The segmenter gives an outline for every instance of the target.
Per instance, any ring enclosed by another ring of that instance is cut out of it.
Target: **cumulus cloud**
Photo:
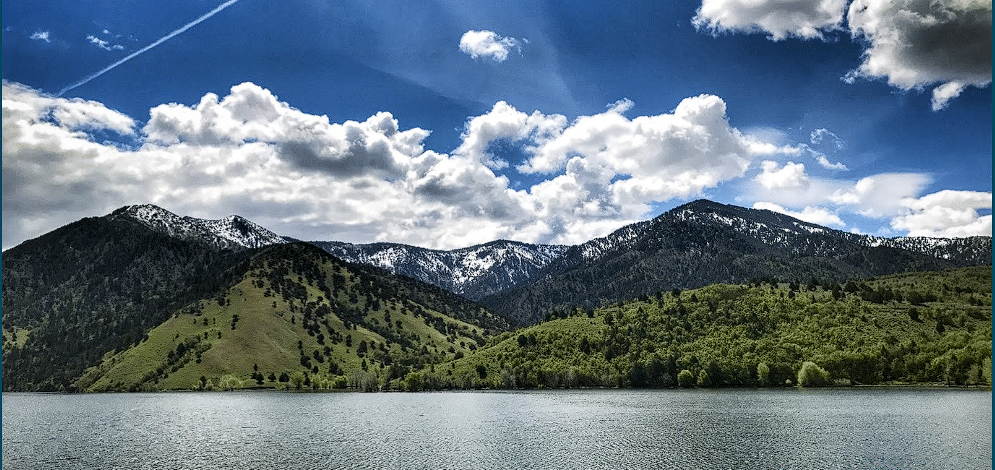
[[[544,138],[535,144],[533,155],[517,168],[524,173],[559,175],[533,188],[537,201],[545,208],[570,206],[587,217],[635,218],[645,213],[652,202],[700,195],[703,190],[743,175],[753,160],[759,156],[798,153],[798,148],[772,144],[744,134],[727,123],[725,102],[712,94],[683,99],[672,113],[629,119],[622,114],[632,105],[625,100],[596,115],[580,117],[563,129],[543,134]]]
[[[469,30],[461,37],[459,45],[460,50],[475,59],[480,58],[490,59],[496,62],[502,62],[506,60],[512,50],[521,51],[521,43],[518,39],[507,37],[503,37],[492,31],[484,30],[479,31],[475,30]]]
[[[35,236],[82,217],[95,208],[106,208],[108,203],[125,195],[118,191],[118,184],[129,176],[124,166],[114,176],[102,174],[101,168],[118,160],[123,153],[112,146],[90,142],[85,131],[96,129],[130,132],[133,122],[127,117],[94,102],[79,100],[61,100],[38,94],[29,88],[4,82],[2,110],[3,243],[5,248],[29,236]]]
[[[931,105],[932,111],[938,111],[943,109],[948,105],[949,101],[955,98],[961,94],[968,85],[959,81],[951,81],[938,86],[932,92]]]
[[[601,113],[568,120],[562,115],[524,112],[500,101],[489,112],[466,120],[462,143],[448,154],[423,148],[430,131],[403,127],[389,112],[379,112],[362,121],[329,122],[329,118],[301,112],[252,82],[233,86],[224,97],[209,93],[193,104],[166,103],[151,109],[149,122],[137,130],[134,120],[97,102],[53,97],[15,83],[3,82],[3,243],[5,248],[86,216],[105,214],[125,204],[154,203],[183,215],[216,218],[236,212],[285,235],[311,240],[392,241],[436,248],[456,248],[503,238],[542,243],[580,243],[646,217],[654,203],[700,196],[705,190],[743,177],[761,159],[759,176],[747,180],[757,187],[756,201],[768,201],[805,220],[842,226],[830,216],[854,212],[873,217],[905,217],[893,225],[917,230],[934,208],[954,204],[920,197],[929,177],[912,174],[882,174],[850,183],[807,176],[802,163],[775,164],[772,158],[803,155],[805,144],[785,145],[742,133],[728,122],[724,100],[707,94],[682,100],[671,113],[626,118],[631,102],[622,99]],[[507,141],[520,148],[525,158],[514,168],[490,153],[494,141]],[[529,188],[516,188],[498,169],[528,173],[538,181]],[[109,130],[141,143],[131,149],[102,142]]]
[[[31,35],[30,38],[32,40],[45,41],[43,42],[49,43],[51,42],[50,37],[50,31],[45,31],[39,30]]]
[[[464,127],[461,144],[453,153],[466,156],[493,168],[504,168],[509,164],[488,151],[490,144],[496,141],[505,140],[515,143],[524,143],[526,150],[534,150],[535,144],[547,141],[561,132],[567,125],[566,117],[559,115],[547,116],[537,110],[530,115],[520,111],[502,100],[494,105],[488,113],[469,119]]]
[[[753,209],[768,210],[784,214],[806,222],[841,229],[846,225],[840,217],[831,211],[822,207],[805,206],[803,210],[799,211],[793,211],[774,203],[760,201],[753,205]]]
[[[804,164],[791,162],[787,162],[782,168],[778,168],[778,162],[766,160],[761,163],[762,172],[755,177],[755,180],[768,190],[791,188],[802,188],[808,185],[808,177],[806,173]]]
[[[4,83],[4,246],[85,216],[106,213],[124,204],[151,202],[180,213],[209,218],[238,212],[281,233],[304,239],[345,239],[349,241],[394,241],[447,249],[506,237],[533,242],[578,243],[645,217],[651,203],[700,194],[705,189],[741,176],[760,155],[797,154],[796,147],[779,146],[740,132],[727,122],[724,100],[708,94],[683,100],[672,113],[628,119],[623,115],[633,104],[625,99],[611,105],[602,113],[569,121],[564,116],[536,111],[526,114],[501,101],[490,112],[466,120],[462,143],[449,154],[424,149],[429,130],[403,129],[391,113],[379,112],[365,120],[339,123],[295,109],[262,87],[249,83],[234,86],[225,97],[209,93],[193,104],[168,103],[152,108],[148,122],[138,131],[131,119],[96,102],[55,98],[17,84]],[[514,169],[491,152],[495,141],[505,141],[520,148],[525,159]],[[93,137],[108,130],[134,135],[141,146],[129,149],[103,144]],[[495,173],[496,168],[546,176],[529,188],[513,189],[509,177]]]
[[[143,131],[147,137],[147,146],[229,146],[257,142],[270,143],[282,160],[300,168],[347,176],[375,173],[380,176],[399,177],[407,170],[408,161],[422,152],[422,140],[430,134],[422,129],[399,130],[398,123],[390,113],[381,112],[361,122],[330,123],[326,116],[315,116],[301,112],[280,101],[267,90],[249,82],[233,87],[223,100],[213,93],[206,94],[197,105],[190,107],[176,103],[157,106],[152,109],[150,119]]]
[[[888,217],[899,213],[904,207],[904,201],[920,195],[930,181],[929,176],[918,173],[883,173],[862,178],[851,186],[837,189],[828,195],[828,200],[842,206],[848,206],[850,210],[867,217]]]
[[[959,237],[981,235],[992,236],[992,215],[980,216],[977,209],[992,209],[992,193],[969,191],[944,190],[918,198],[909,198],[902,202],[909,210],[904,214],[894,218],[891,223],[893,228],[907,231],[910,236],[943,237]]]
[[[703,0],[692,21],[696,28],[708,30],[714,34],[722,32],[761,32],[767,34],[770,39],[777,41],[793,36],[808,39],[823,39],[826,32],[840,29],[844,16],[846,0]]]
[[[856,78],[885,78],[890,85],[906,90],[940,84],[933,91],[933,110],[942,109],[967,86],[985,87],[991,83],[992,46],[992,5],[990,1],[968,0],[944,0],[928,1],[856,0],[850,5],[848,19],[852,35],[867,41],[870,46],[864,51],[862,65],[846,76],[851,82]]]
[[[991,83],[992,45],[992,1],[978,0],[856,0],[846,6],[848,0],[704,0],[693,20],[695,26],[713,33],[726,32],[765,33],[772,40],[782,40],[792,36],[809,39],[825,39],[825,32],[843,29],[846,24],[852,37],[865,43],[861,66],[845,74],[844,80],[852,84],[858,79],[884,79],[891,85],[903,90],[922,89],[935,86],[932,93],[932,107],[935,112],[944,108],[968,86],[985,87]]]
[[[39,123],[43,121],[53,121],[56,128],[72,131],[91,129],[99,129],[110,130],[123,135],[130,135],[134,133],[135,121],[128,116],[106,107],[101,103],[77,98],[71,99],[61,99],[42,94],[28,87],[4,80],[3,85],[3,122],[5,126],[9,123],[21,124],[25,121],[31,123]]]

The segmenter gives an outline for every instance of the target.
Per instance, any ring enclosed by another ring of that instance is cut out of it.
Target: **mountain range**
[[[297,242],[234,214],[217,221],[180,216],[153,205],[126,206],[102,217],[85,218],[3,252],[3,390],[141,389],[170,378],[160,367],[178,367],[175,356],[129,384],[101,380],[98,371],[118,370],[105,363],[132,360],[118,356],[152,341],[159,348],[195,333],[164,324],[188,314],[195,325],[205,314],[212,318],[195,335],[218,334],[216,351],[226,350],[216,321],[236,329],[239,316],[227,307],[232,301],[285,332],[281,338],[296,338],[303,349],[320,334],[332,339],[353,335],[380,347],[375,354],[352,347],[330,348],[348,369],[363,360],[376,361],[381,368],[426,366],[472,350],[492,335],[579,307],[585,308],[718,283],[782,282],[833,283],[894,273],[991,264],[991,237],[948,239],[922,238],[883,238],[848,233],[811,224],[781,214],[700,200],[675,208],[654,219],[626,226],[604,237],[573,246],[530,244],[505,240],[454,250],[434,250],[393,243]],[[267,345],[267,363],[285,365],[299,358],[293,348],[252,336]],[[188,366],[208,376],[219,370]],[[256,299],[249,308],[238,303]],[[298,260],[285,265],[279,258]],[[401,326],[415,334],[400,334]]]
[[[499,240],[490,243],[452,250],[434,250],[392,243],[354,244],[338,242],[310,242],[315,245],[338,257],[349,261],[381,267],[395,274],[412,277],[438,286],[473,300],[478,300],[489,295],[495,295],[535,276],[547,266],[562,255],[570,247],[559,245],[540,245],[504,240]]]
[[[587,308],[673,289],[695,288],[717,283],[743,283],[762,280],[837,282],[909,271],[934,270],[991,263],[991,236],[954,239],[934,238],[882,238],[843,232],[809,223],[772,211],[751,209],[699,200],[678,207],[651,220],[626,226],[607,236],[571,247],[531,279],[511,289],[481,299],[481,303],[497,313],[525,324],[535,323],[555,308],[578,306]]]

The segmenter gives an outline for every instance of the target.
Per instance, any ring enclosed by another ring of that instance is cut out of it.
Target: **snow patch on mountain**
[[[254,248],[286,242],[284,238],[238,215],[231,215],[218,220],[201,219],[185,216],[180,216],[155,205],[146,204],[140,205],[126,206],[112,213],[111,217],[125,217],[136,221],[155,231],[183,240],[196,241],[224,249]]]
[[[328,252],[347,261],[377,266],[396,274],[408,276],[431,283],[455,293],[474,299],[509,288],[529,278],[562,254],[568,247],[557,245],[538,245],[502,240],[491,243],[448,251],[428,249],[406,245],[385,243],[357,244],[338,242],[311,242]]]

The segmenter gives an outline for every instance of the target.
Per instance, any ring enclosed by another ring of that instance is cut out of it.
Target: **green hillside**
[[[815,279],[802,283],[717,285],[681,292],[676,290],[593,310],[563,310],[545,322],[493,338],[487,346],[466,357],[419,372],[393,384],[394,388],[499,388],[725,386],[780,386],[797,384],[803,364],[810,361],[803,378],[811,386],[821,378],[812,371],[828,371],[827,384],[991,384],[991,267],[977,267],[946,271],[895,275],[862,282],[821,285]]]
[[[188,304],[152,330],[135,346],[105,355],[102,363],[87,370],[75,383],[76,389],[87,391],[130,390],[163,390],[207,388],[287,387],[379,389],[380,382],[403,376],[412,370],[460,357],[485,344],[485,339],[507,327],[505,322],[469,302],[430,286],[344,262],[308,245],[291,245],[269,248],[254,257],[241,280],[215,297]]]

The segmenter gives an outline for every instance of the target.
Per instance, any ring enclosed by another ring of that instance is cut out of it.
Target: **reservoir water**
[[[629,469],[651,468],[970,469],[992,468],[992,391],[931,389],[737,390],[616,390],[402,393],[381,394],[252,392],[65,395],[6,393],[2,395],[2,469],[240,469],[395,468],[404,469],[509,468]]]

